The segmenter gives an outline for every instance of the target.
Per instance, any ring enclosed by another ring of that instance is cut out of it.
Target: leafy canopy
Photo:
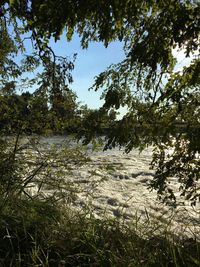
[[[2,1],[1,8],[1,16],[4,17],[5,12],[9,12],[12,19],[19,19],[25,32],[30,32],[32,40],[44,65],[49,52],[54,63],[56,59],[48,45],[51,37],[58,41],[62,33],[66,33],[67,41],[71,40],[75,31],[80,35],[82,48],[87,48],[91,41],[103,42],[105,46],[117,39],[124,43],[125,59],[118,64],[112,65],[106,70],[97,76],[93,88],[97,90],[105,87],[102,97],[106,100],[102,108],[106,113],[111,109],[117,109],[121,106],[127,106],[127,114],[114,125],[107,138],[107,146],[125,146],[127,153],[134,147],[143,148],[149,144],[155,147],[152,165],[156,170],[155,177],[152,183],[153,188],[157,189],[161,199],[164,193],[164,200],[171,199],[175,204],[176,198],[170,187],[169,178],[176,177],[180,187],[180,193],[194,204],[199,197],[200,160],[198,156],[200,152],[200,96],[199,87],[200,77],[199,72],[200,68],[199,45],[200,39],[199,35],[200,29],[200,2],[193,0],[171,0],[167,1],[157,0],[140,1],[134,0],[107,0],[66,1],[56,0],[35,1],[23,0]],[[176,59],[172,53],[174,48],[185,50],[185,57],[194,56],[191,64],[180,71],[175,70]],[[101,108],[100,114],[104,113]],[[168,153],[171,147],[172,152]]]

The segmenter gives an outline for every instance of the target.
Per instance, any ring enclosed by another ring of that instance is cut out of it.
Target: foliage
[[[100,135],[101,137],[106,134],[108,133],[113,126],[116,119],[117,112],[113,110],[108,111],[103,108],[99,110],[92,110],[85,108],[87,109],[82,112],[82,117],[79,124],[78,125],[76,137],[79,139],[83,138],[83,142],[84,144],[88,144],[91,140],[95,142],[95,138],[96,140]]]
[[[142,4],[137,1],[56,1],[2,0],[0,6],[0,176],[0,265],[5,266],[57,266],[63,260],[70,266],[119,266],[199,266],[199,243],[194,240],[178,242],[165,232],[156,235],[152,234],[160,227],[152,228],[151,224],[146,223],[140,232],[137,227],[138,221],[133,228],[110,219],[98,220],[84,210],[76,213],[69,208],[76,198],[77,186],[65,178],[71,175],[71,165],[78,167],[87,161],[85,154],[68,143],[64,149],[60,147],[40,149],[37,139],[32,138],[27,142],[25,137],[21,138],[21,134],[43,133],[47,130],[58,131],[77,131],[79,137],[85,136],[88,143],[95,134],[102,133],[102,129],[109,129],[107,147],[122,145],[129,151],[136,146],[142,148],[149,144],[157,145],[152,165],[156,167],[156,175],[152,185],[161,196],[167,190],[166,179],[171,175],[176,176],[183,187],[182,192],[195,203],[198,192],[194,179],[199,180],[199,164],[196,154],[199,150],[199,75],[199,63],[198,58],[182,72],[172,73],[174,61],[171,51],[172,45],[186,46],[187,55],[198,49],[199,17],[199,4],[172,0],[166,4],[161,1],[146,1]],[[106,47],[112,40],[118,39],[124,41],[125,60],[119,64],[111,67],[96,78],[94,88],[98,89],[106,85],[103,95],[105,102],[100,111],[90,110],[86,107],[79,108],[75,93],[71,91],[69,86],[73,79],[71,73],[74,67],[75,55],[72,60],[55,55],[48,42],[52,36],[57,40],[60,36],[64,29],[70,41],[75,30],[80,34],[82,47],[86,48],[90,41],[103,41]],[[121,106],[127,106],[129,110],[121,121],[116,121],[116,110]],[[25,49],[25,40],[31,40],[33,51],[29,54]],[[165,151],[169,147],[174,148],[173,154],[166,159]],[[164,72],[169,75],[168,81],[162,86],[162,79]],[[34,86],[34,94],[23,92]],[[34,72],[34,77],[30,79],[29,72]],[[15,133],[14,138],[5,136]],[[22,94],[17,94],[20,87]]]
[[[45,256],[42,252],[48,250],[48,243],[46,238],[53,228],[55,230],[60,219],[61,206],[65,206],[68,202],[72,203],[76,197],[76,185],[65,179],[69,175],[71,165],[79,166],[83,164],[87,161],[86,155],[77,148],[70,148],[69,143],[59,149],[55,147],[44,146],[42,151],[36,138],[27,139],[27,137],[21,137],[19,133],[16,137],[2,137],[0,140],[0,168],[1,172],[0,187],[0,218],[1,224],[0,247],[0,260],[1,266],[26,266],[30,264],[35,266],[36,262],[43,262]]]
[[[113,127],[113,131],[109,133],[107,147],[119,145],[125,146],[128,153],[134,146],[142,149],[149,144],[158,148],[154,155],[152,165],[156,171],[155,179],[152,185],[161,195],[166,192],[170,192],[171,199],[175,201],[175,196],[171,190],[168,182],[168,178],[175,175],[180,183],[180,194],[184,194],[194,205],[199,196],[198,190],[199,168],[199,160],[198,156],[200,143],[198,139],[200,126],[199,115],[199,56],[200,6],[198,1],[178,0],[163,1],[155,0],[142,2],[133,0],[121,1],[70,1],[20,1],[14,0],[9,2],[11,12],[25,23],[25,29],[32,32],[32,37],[40,52],[45,51],[51,37],[58,39],[65,30],[69,41],[76,30],[81,38],[82,47],[87,48],[90,41],[102,41],[106,46],[112,41],[117,39],[124,42],[125,59],[117,65],[112,65],[97,77],[93,89],[105,88],[103,95],[105,102],[103,107],[106,111],[112,108],[117,109],[121,106],[127,107],[127,114]],[[194,58],[189,66],[180,71],[175,68],[176,59],[172,52],[174,48],[184,50],[186,57],[193,56]],[[168,150],[173,144],[174,152],[168,157],[164,150]],[[88,142],[92,135],[89,133]],[[98,114],[102,115],[102,108]]]
[[[139,226],[139,221],[132,226],[122,225],[117,221],[109,219],[100,220],[92,217],[88,218],[87,212],[77,213],[60,206],[58,211],[52,202],[44,202],[36,200],[31,201],[25,200],[13,199],[13,203],[9,203],[0,218],[1,222],[0,247],[0,260],[1,266],[58,266],[62,263],[66,266],[142,266],[170,266],[175,267],[190,266],[192,267],[199,266],[200,257],[199,250],[199,243],[193,239],[177,240],[170,234],[163,230],[161,226],[146,222]],[[153,234],[156,229],[159,234]],[[142,236],[145,232],[146,237]]]
[[[112,110],[109,112],[103,110],[104,116],[99,116],[99,112],[94,110],[90,110],[87,106],[80,106],[77,102],[75,93],[70,90],[66,90],[60,93],[59,97],[53,97],[54,104],[52,105],[48,92],[48,88],[42,86],[33,93],[25,92],[20,95],[15,93],[3,94],[5,93],[0,94],[0,112],[1,116],[0,121],[0,133],[5,135],[22,133],[20,134],[38,134],[75,134],[80,138],[89,134],[85,133],[90,130],[91,136],[102,135],[107,130],[108,130],[116,119],[116,112]],[[96,129],[94,132],[94,126]],[[99,117],[99,122],[97,119]]]
[[[0,168],[1,172],[0,191],[0,262],[1,266],[57,266],[63,262],[67,266],[142,266],[195,266],[199,266],[200,258],[198,236],[182,239],[178,239],[173,233],[169,232],[170,225],[164,225],[150,220],[148,214],[146,220],[140,220],[137,216],[129,225],[110,218],[96,219],[87,207],[77,211],[71,206],[76,198],[76,185],[67,181],[65,177],[70,175],[71,165],[77,168],[88,161],[85,153],[67,143],[57,147],[41,146],[36,138],[20,138],[20,134],[16,138],[1,139],[0,146]]]
[[[178,0],[165,1],[156,0],[139,2],[134,0],[118,1],[49,1],[13,0],[1,2],[1,26],[2,30],[1,59],[1,76],[20,76],[21,70],[11,58],[10,54],[17,53],[18,49],[17,44],[23,49],[23,45],[20,41],[20,35],[30,33],[30,38],[34,44],[35,54],[42,62],[45,74],[51,75],[49,92],[51,95],[52,107],[57,105],[59,95],[66,85],[66,77],[71,83],[71,77],[68,71],[73,70],[73,64],[55,55],[49,44],[51,37],[57,41],[65,30],[67,36],[67,40],[70,41],[75,31],[80,35],[82,48],[87,48],[90,41],[102,41],[106,47],[111,42],[117,39],[124,43],[125,59],[117,65],[112,65],[95,79],[94,89],[105,88],[103,95],[105,102],[103,108],[108,111],[112,108],[117,109],[121,106],[127,107],[127,114],[113,127],[113,131],[109,133],[107,147],[119,145],[125,146],[128,153],[135,146],[142,149],[147,145],[153,145],[159,151],[154,155],[152,165],[157,170],[153,187],[158,190],[159,194],[163,194],[166,190],[171,192],[171,198],[175,200],[175,196],[168,186],[168,177],[175,174],[181,184],[180,191],[195,204],[199,196],[198,190],[199,168],[199,143],[198,139],[200,126],[199,117],[199,56],[200,6],[198,1]],[[174,48],[184,50],[186,57],[193,56],[194,58],[189,66],[180,71],[175,68],[176,59],[172,53]],[[163,143],[166,151],[173,143],[174,153],[168,158],[163,150]],[[16,33],[13,38],[9,32],[8,22]],[[13,88],[15,84],[6,82],[6,88]],[[5,41],[9,44],[5,50],[3,45]],[[103,115],[101,108],[98,116]],[[184,148],[180,147],[185,143],[188,144]],[[93,136],[89,132],[89,137]]]
[[[180,240],[165,231],[156,235],[160,226],[147,224],[138,230],[138,221],[131,227],[109,219],[98,220],[84,210],[77,213],[68,209],[68,204],[73,202],[76,196],[76,186],[65,179],[70,174],[71,164],[78,166],[86,161],[85,155],[76,149],[69,149],[70,144],[63,150],[57,147],[46,153],[38,149],[37,141],[33,139],[27,144],[20,137],[20,133],[34,132],[41,133],[45,129],[69,129],[73,125],[78,125],[78,135],[86,137],[86,142],[90,141],[94,134],[108,127],[106,148],[124,145],[127,153],[134,147],[144,148],[148,145],[154,145],[152,167],[156,169],[152,187],[157,190],[161,199],[176,205],[175,193],[170,189],[170,176],[176,177],[180,185],[180,193],[195,204],[199,196],[199,160],[200,146],[199,137],[200,131],[199,58],[200,6],[198,1],[176,0],[163,1],[157,0],[145,1],[125,0],[95,1],[21,0],[2,0],[0,6],[0,131],[1,137],[0,142],[0,219],[1,223],[0,246],[0,261],[2,266],[56,266],[62,259],[69,266],[199,266],[200,259],[198,239]],[[69,42],[75,31],[80,35],[82,48],[87,48],[90,41],[102,41],[105,46],[117,39],[124,43],[125,59],[118,64],[113,65],[96,77],[93,88],[97,90],[104,88],[102,97],[106,101],[100,111],[77,108],[76,95],[69,89],[75,57],[71,60],[55,55],[49,44],[51,37],[58,40],[64,31]],[[186,56],[195,56],[189,66],[180,71],[175,69],[176,60],[172,52],[177,47],[184,50]],[[17,87],[28,89],[34,85],[38,86],[33,94],[26,93],[19,95],[15,92]],[[117,111],[122,106],[127,108],[127,114],[121,119],[112,123]],[[33,52],[27,55],[24,44],[27,39],[32,42]],[[23,77],[31,71],[40,72],[32,79]],[[17,133],[16,138],[4,138],[7,132]]]

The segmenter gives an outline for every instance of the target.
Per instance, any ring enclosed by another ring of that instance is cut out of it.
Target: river
[[[146,149],[141,153],[136,149],[127,154],[122,150],[114,149],[103,152],[102,150],[93,151],[89,145],[82,155],[90,159],[80,164],[76,162],[76,153],[74,164],[73,161],[68,164],[70,160],[70,156],[61,156],[66,165],[66,169],[70,167],[70,172],[64,172],[61,174],[72,186],[77,188],[76,197],[72,205],[75,209],[82,210],[86,208],[88,212],[98,218],[107,217],[117,218],[130,223],[136,220],[153,220],[162,222],[167,227],[180,233],[181,232],[190,236],[194,233],[200,232],[199,205],[192,207],[187,201],[183,206],[183,201],[178,199],[179,203],[178,208],[174,209],[161,203],[157,199],[157,195],[155,191],[150,190],[148,186],[154,175],[154,171],[149,169],[152,153],[152,147]],[[50,137],[42,137],[37,144],[40,144],[41,150],[45,151],[49,147],[54,146],[56,153],[59,153],[63,148],[68,146],[75,147],[75,142],[68,141],[68,138],[56,136]],[[59,168],[63,166],[55,163],[57,170],[54,175],[60,174]],[[172,180],[174,189],[178,191],[176,182]]]

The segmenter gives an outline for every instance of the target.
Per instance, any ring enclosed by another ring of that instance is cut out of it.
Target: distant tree
[[[88,109],[87,107],[83,107],[82,111],[81,118],[78,125],[78,131],[77,136],[79,139],[84,138],[84,143],[86,144],[90,142],[95,136],[95,138],[107,135],[114,125],[115,125],[117,116],[117,112],[116,112],[112,109],[109,111],[104,108],[99,109],[101,110],[95,109]]]
[[[52,60],[52,55],[55,60],[56,56],[50,52],[45,57],[44,68],[42,72],[37,76],[37,83],[38,87],[36,91],[38,95],[45,97],[49,107],[50,128],[54,131],[57,132],[63,131],[70,123],[70,120],[73,119],[76,114],[76,109],[78,108],[78,104],[76,100],[77,98],[76,94],[69,88],[69,85],[72,81],[72,77],[70,72],[74,67],[73,62],[67,62],[65,58],[60,58],[59,56],[58,62]]]
[[[13,17],[17,17],[22,21],[26,31],[32,33],[32,38],[39,52],[40,57],[44,62],[50,38],[54,37],[57,41],[65,30],[69,42],[76,30],[81,38],[81,44],[83,48],[87,48],[90,41],[102,41],[106,47],[111,42],[117,39],[124,42],[125,59],[118,64],[113,65],[96,77],[93,89],[105,88],[103,96],[105,100],[103,109],[108,111],[112,108],[117,110],[122,106],[127,107],[127,114],[115,124],[108,137],[108,145],[113,147],[117,145],[125,146],[127,153],[134,147],[138,147],[142,149],[148,145],[152,145],[155,147],[152,165],[156,169],[155,177],[152,183],[152,187],[158,190],[158,194],[164,201],[170,198],[175,203],[176,199],[168,180],[171,176],[176,177],[180,187],[180,194],[191,200],[193,204],[200,198],[198,181],[200,177],[200,160],[197,156],[200,151],[200,121],[199,72],[200,68],[199,45],[200,39],[199,35],[200,29],[200,1],[178,0],[160,1],[162,0],[142,1],[129,0],[119,1],[115,0],[105,1],[57,1],[31,1],[25,0],[21,1],[14,0],[2,2],[1,7],[3,11],[8,8]],[[195,56],[191,63],[181,71],[175,70],[176,58],[172,55],[173,48],[184,49],[186,57]],[[177,122],[182,123],[183,129],[177,128]],[[167,152],[169,148],[173,148],[172,155]]]

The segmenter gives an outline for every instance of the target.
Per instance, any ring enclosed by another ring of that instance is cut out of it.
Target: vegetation
[[[26,142],[20,140],[18,135],[17,139],[9,138],[1,142],[1,172],[0,195],[1,204],[0,209],[0,266],[135,266],[199,266],[200,260],[200,246],[197,235],[181,238],[171,232],[169,226],[149,218],[148,213],[146,219],[137,217],[128,224],[117,219],[108,218],[96,219],[90,210],[83,208],[79,210],[74,209],[72,204],[76,201],[76,193],[79,188],[72,182],[65,179],[70,175],[70,166],[76,165],[76,168],[87,163],[87,156],[79,150],[66,144],[62,149],[54,148],[42,152],[38,147],[36,138],[32,138]]]
[[[101,135],[110,129],[116,119],[116,112],[111,110],[108,114],[103,109],[99,117],[99,111],[90,109],[86,106],[81,106],[76,100],[76,95],[70,90],[65,91],[60,97],[59,102],[57,100],[56,107],[51,106],[48,95],[38,90],[33,93],[25,92],[20,95],[15,93],[9,94],[0,94],[0,114],[2,114],[0,120],[1,134],[8,135],[19,133],[31,135],[32,134],[41,135],[58,134],[62,135],[65,134],[76,134],[80,139],[82,136],[82,132],[90,131],[93,137],[95,131],[95,135]]]
[[[153,145],[156,149],[151,166],[155,169],[156,175],[151,187],[157,190],[161,199],[165,200],[170,198],[172,204],[176,205],[176,199],[168,180],[169,176],[175,176],[180,186],[180,194],[191,200],[194,205],[198,199],[199,160],[196,156],[199,152],[199,68],[199,44],[200,6],[198,1],[192,0],[171,0],[167,2],[156,0],[139,2],[134,0],[120,1],[69,1],[20,1],[14,0],[10,1],[3,1],[1,5],[1,20],[2,28],[9,44],[6,48],[14,54],[23,46],[19,38],[22,33],[28,34],[33,43],[34,53],[28,61],[29,68],[41,61],[44,68],[44,73],[42,81],[51,96],[52,107],[56,108],[58,100],[68,84],[72,82],[72,77],[70,72],[74,66],[74,58],[70,61],[65,58],[55,55],[49,44],[51,36],[57,41],[65,30],[68,42],[70,41],[75,31],[80,35],[82,48],[87,48],[91,41],[103,42],[105,46],[117,39],[124,43],[125,59],[118,64],[112,65],[95,79],[94,90],[105,88],[103,95],[105,102],[99,113],[99,119],[103,113],[108,113],[111,108],[116,110],[121,106],[127,106],[127,114],[115,124],[108,136],[107,147],[125,146],[127,153],[134,147],[143,148],[148,145]],[[194,56],[189,65],[180,70],[175,69],[176,59],[173,53],[173,49],[184,51],[186,57]],[[9,72],[5,75],[18,76],[22,68],[17,68],[16,63],[8,57],[8,53],[3,49],[1,54]],[[15,32],[15,37],[10,35],[7,26],[9,22]],[[91,131],[85,130],[86,140],[90,140],[92,136]],[[180,132],[176,128],[177,123],[182,123],[184,130]],[[170,156],[167,151],[172,148],[174,152]],[[19,45],[16,52],[16,43],[21,44]],[[138,132],[138,125],[142,126]],[[2,68],[1,73],[5,73]]]
[[[65,178],[70,172],[71,164],[83,164],[88,160],[82,152],[68,146],[64,150],[56,149],[44,154],[38,149],[34,140],[26,146],[20,134],[69,131],[77,133],[79,138],[85,136],[85,143],[90,142],[95,135],[108,127],[106,148],[124,146],[127,152],[136,147],[143,149],[150,144],[154,146],[152,165],[156,172],[151,187],[157,190],[159,198],[176,207],[176,197],[170,186],[169,178],[174,176],[180,186],[180,194],[194,205],[199,199],[200,157],[200,107],[199,78],[200,60],[199,56],[200,6],[199,2],[194,0],[144,1],[127,0],[121,1],[69,1],[51,0],[47,1],[15,0],[3,0],[0,4],[0,175],[0,219],[1,223],[0,258],[1,266],[56,266],[60,265],[73,266],[119,266],[161,266],[200,266],[198,235],[189,240],[178,240],[171,234],[165,231],[157,232],[150,223],[139,229],[137,224],[128,226],[109,219],[98,220],[84,210],[76,213],[69,204],[73,202],[76,196],[76,186],[68,182]],[[87,48],[91,41],[103,42],[105,46],[117,39],[124,43],[125,58],[121,63],[111,66],[95,78],[94,90],[104,89],[102,97],[105,101],[99,111],[92,111],[80,106],[76,101],[76,96],[70,87],[76,54],[71,59],[56,55],[50,46],[50,40],[53,36],[56,42],[65,31],[69,42],[75,31],[80,35],[82,48]],[[184,50],[186,57],[194,56],[189,65],[180,70],[176,69],[176,60],[172,49]],[[112,122],[121,106],[127,107],[127,114],[120,120]],[[32,49],[30,53],[25,45],[27,39],[32,43]],[[31,88],[34,88],[34,94],[24,93]],[[53,167],[62,164],[63,172]],[[19,88],[24,90],[20,95],[16,93]],[[5,138],[8,133],[15,137]],[[35,148],[30,151],[30,145]]]
[[[88,219],[85,214],[74,214],[68,211],[62,214],[48,203],[38,203],[34,201],[25,205],[21,203],[20,213],[15,210],[15,216],[9,213],[5,214],[3,218],[10,222],[9,226],[1,225],[1,240],[3,240],[0,245],[1,253],[1,266],[125,266],[179,266],[199,266],[200,257],[199,252],[199,243],[191,240],[186,240],[178,242],[165,233],[161,236],[153,236],[151,230],[148,236],[144,237],[138,234],[138,229],[133,227],[121,226],[117,221],[109,220],[98,220],[91,217]],[[24,214],[28,215],[27,221],[23,221]],[[146,231],[144,226],[139,230]],[[150,225],[146,224],[146,225],[150,230]]]

